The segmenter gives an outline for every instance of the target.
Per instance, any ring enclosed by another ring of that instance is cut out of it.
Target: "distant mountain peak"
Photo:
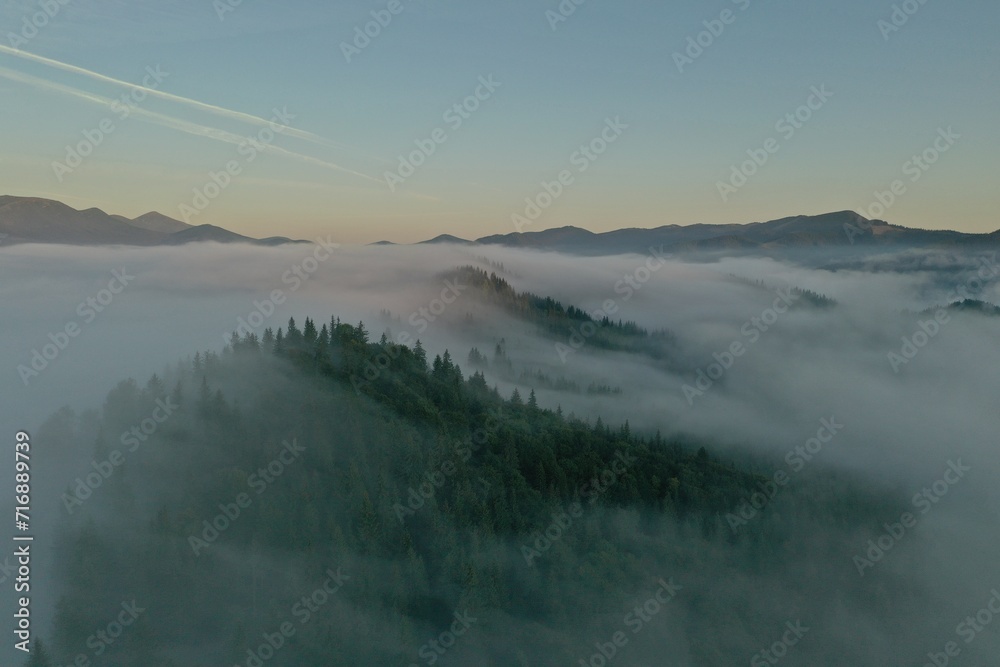
[[[153,231],[171,234],[191,228],[193,226],[155,211],[151,211],[132,220],[128,223],[136,227]]]
[[[472,245],[474,242],[448,234],[441,234],[433,238],[419,243],[420,244],[437,244],[448,243],[466,245]]]
[[[6,245],[18,243],[50,243],[74,245],[129,245],[140,246],[173,245],[198,241],[241,242],[262,245],[275,245],[294,242],[283,237],[273,237],[261,240],[251,238],[211,225],[193,226],[154,211],[150,212],[131,220],[121,215],[111,215],[96,207],[78,210],[58,201],[41,198],[1,195],[0,200],[0,231]]]

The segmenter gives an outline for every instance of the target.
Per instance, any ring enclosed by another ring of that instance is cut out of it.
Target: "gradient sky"
[[[153,209],[174,216],[231,159],[243,170],[191,223],[213,223],[251,236],[331,234],[338,242],[417,241],[445,232],[468,238],[515,231],[511,216],[564,168],[574,171],[574,183],[524,232],[572,224],[597,231],[668,224],[745,222],[846,209],[863,212],[898,178],[907,189],[881,217],[901,225],[980,232],[997,229],[996,155],[1000,152],[1000,51],[996,39],[1000,6],[988,0],[928,1],[886,40],[877,23],[893,14],[893,3],[869,0],[586,1],[553,31],[545,11],[558,11],[559,0],[492,2],[477,0],[400,0],[403,10],[348,64],[340,46],[390,2],[244,1],[221,18],[211,0],[68,0],[37,34],[21,31],[42,4],[17,0],[0,8],[0,133],[0,194],[56,198],[78,208],[93,206],[132,217]],[[149,97],[125,120],[107,104],[130,91],[110,79],[140,84],[148,66],[170,73],[157,88],[172,97]],[[236,144],[263,127],[248,116],[270,119],[276,107],[296,115],[268,149],[248,163]],[[781,149],[724,203],[716,185],[771,136]],[[384,175],[438,127],[448,139],[393,193]],[[609,116],[630,126],[583,174],[570,163],[573,152],[596,137]],[[108,118],[115,129],[60,183],[51,164]],[[443,120],[444,111],[476,90],[478,78],[492,75],[502,86],[457,130]],[[673,56],[727,8],[735,18],[698,58],[679,73]],[[824,85],[834,95],[787,140],[774,123],[807,101],[811,87]],[[914,183],[904,163],[932,146],[940,128],[950,128],[961,137]],[[79,70],[12,53],[12,33],[31,36],[14,47]]]

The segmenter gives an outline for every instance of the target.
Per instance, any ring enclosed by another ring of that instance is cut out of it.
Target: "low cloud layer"
[[[970,311],[935,313],[938,307],[967,297],[1000,304],[1000,269],[989,255],[917,252],[876,256],[834,255],[791,262],[760,258],[686,260],[636,256],[586,258],[493,247],[438,246],[318,248],[304,245],[269,248],[204,244],[179,248],[75,248],[27,245],[0,249],[0,289],[4,306],[0,354],[1,422],[6,433],[32,429],[64,404],[80,411],[99,408],[108,390],[126,376],[142,380],[198,350],[219,350],[240,321],[276,329],[291,317],[364,321],[374,339],[384,332],[421,339],[431,355],[448,349],[468,376],[467,354],[473,346],[491,357],[500,337],[515,368],[567,379],[584,388],[593,382],[621,388],[621,394],[591,395],[536,388],[541,404],[613,424],[628,420],[633,429],[683,435],[714,444],[717,452],[792,475],[820,470],[840,470],[910,498],[931,489],[912,505],[919,524],[874,568],[916,583],[941,603],[939,610],[899,609],[900,615],[940,614],[940,636],[913,637],[908,656],[943,650],[961,621],[984,606],[1000,582],[1000,565],[992,554],[1000,538],[996,513],[1000,465],[994,451],[1000,419],[997,409],[1000,317]],[[581,332],[566,331],[562,340],[483,303],[470,287],[446,281],[445,273],[468,263],[498,272],[517,288],[674,335],[663,359],[596,349]],[[851,563],[898,515],[858,528],[859,540],[830,555],[831,561]],[[821,449],[809,444],[825,419],[843,426]],[[975,648],[985,654],[999,646],[994,627],[975,634]],[[45,487],[60,488],[79,472],[47,469]],[[508,394],[516,385],[487,368],[487,380]],[[823,307],[798,290],[810,290],[836,302]],[[768,594],[780,599],[780,587],[800,584],[776,580]],[[40,597],[43,604],[55,603],[53,591]]]

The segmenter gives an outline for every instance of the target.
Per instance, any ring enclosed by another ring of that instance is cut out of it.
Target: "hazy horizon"
[[[0,667],[886,667],[983,667],[1000,656],[1000,459],[996,455],[1000,415],[1000,228],[996,176],[1000,4],[983,0],[716,1],[484,0],[325,2],[318,0],[9,0],[0,6],[0,374],[1,508],[9,520],[0,553],[0,613],[7,618]]]
[[[567,170],[572,182],[531,226],[545,228],[572,225],[599,231],[631,226],[749,221],[848,209],[866,214],[897,179],[903,185],[882,218],[907,227],[977,232],[994,231],[991,183],[998,48],[988,33],[1000,10],[994,3],[969,1],[957,12],[932,2],[906,6],[849,0],[833,11],[815,2],[788,7],[764,0],[652,5],[634,0],[613,7],[599,2],[505,6],[449,2],[433,9],[404,0],[390,13],[386,4],[332,6],[305,0],[284,5],[223,1],[193,6],[144,0],[109,10],[101,0],[55,3],[48,12],[31,0],[18,0],[0,10],[7,32],[0,44],[0,92],[21,102],[2,111],[10,128],[0,178],[17,194],[59,199],[79,208],[95,207],[132,217],[153,209],[175,218],[233,160],[241,173],[190,222],[214,224],[248,236],[279,234],[307,238],[336,231],[344,242],[417,241],[446,232],[466,239],[515,230],[510,219]],[[763,163],[734,191],[719,190],[754,153]],[[389,181],[421,143],[428,148],[412,176]],[[94,144],[77,167],[67,167],[89,131]],[[597,155],[579,151],[602,135],[614,139]],[[947,151],[923,165],[936,142]]]

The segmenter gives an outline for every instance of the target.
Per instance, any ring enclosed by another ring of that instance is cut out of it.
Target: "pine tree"
[[[260,342],[255,332],[248,332],[240,343],[242,350],[249,352],[260,352]]]
[[[314,323],[311,319],[307,317],[304,324],[303,335],[304,340],[308,345],[313,343],[317,340],[318,333]]]
[[[44,646],[42,639],[39,638],[35,640],[33,648],[26,667],[53,667],[53,663],[48,655],[48,653]]]
[[[180,405],[183,401],[183,389],[181,380],[178,380],[175,385],[172,391],[171,396],[171,402],[175,405]]]
[[[487,366],[487,361],[484,355],[475,347],[472,347],[468,356],[468,361],[469,365],[475,368],[481,368]]]
[[[506,356],[504,346],[504,341],[502,338],[501,341],[495,345],[494,356],[493,361],[494,365],[505,362]]]
[[[469,379],[469,386],[477,391],[482,392],[489,391],[485,380],[485,376],[480,372],[476,371]]]
[[[208,417],[211,413],[211,393],[208,385],[206,376],[202,376],[202,381],[199,389],[198,404],[198,408],[199,414],[203,417]]]
[[[294,318],[289,317],[286,336],[287,342],[293,348],[299,345],[302,340],[302,333],[297,328]]]
[[[146,390],[152,398],[162,398],[165,394],[165,387],[161,379],[155,373],[146,384]]]

